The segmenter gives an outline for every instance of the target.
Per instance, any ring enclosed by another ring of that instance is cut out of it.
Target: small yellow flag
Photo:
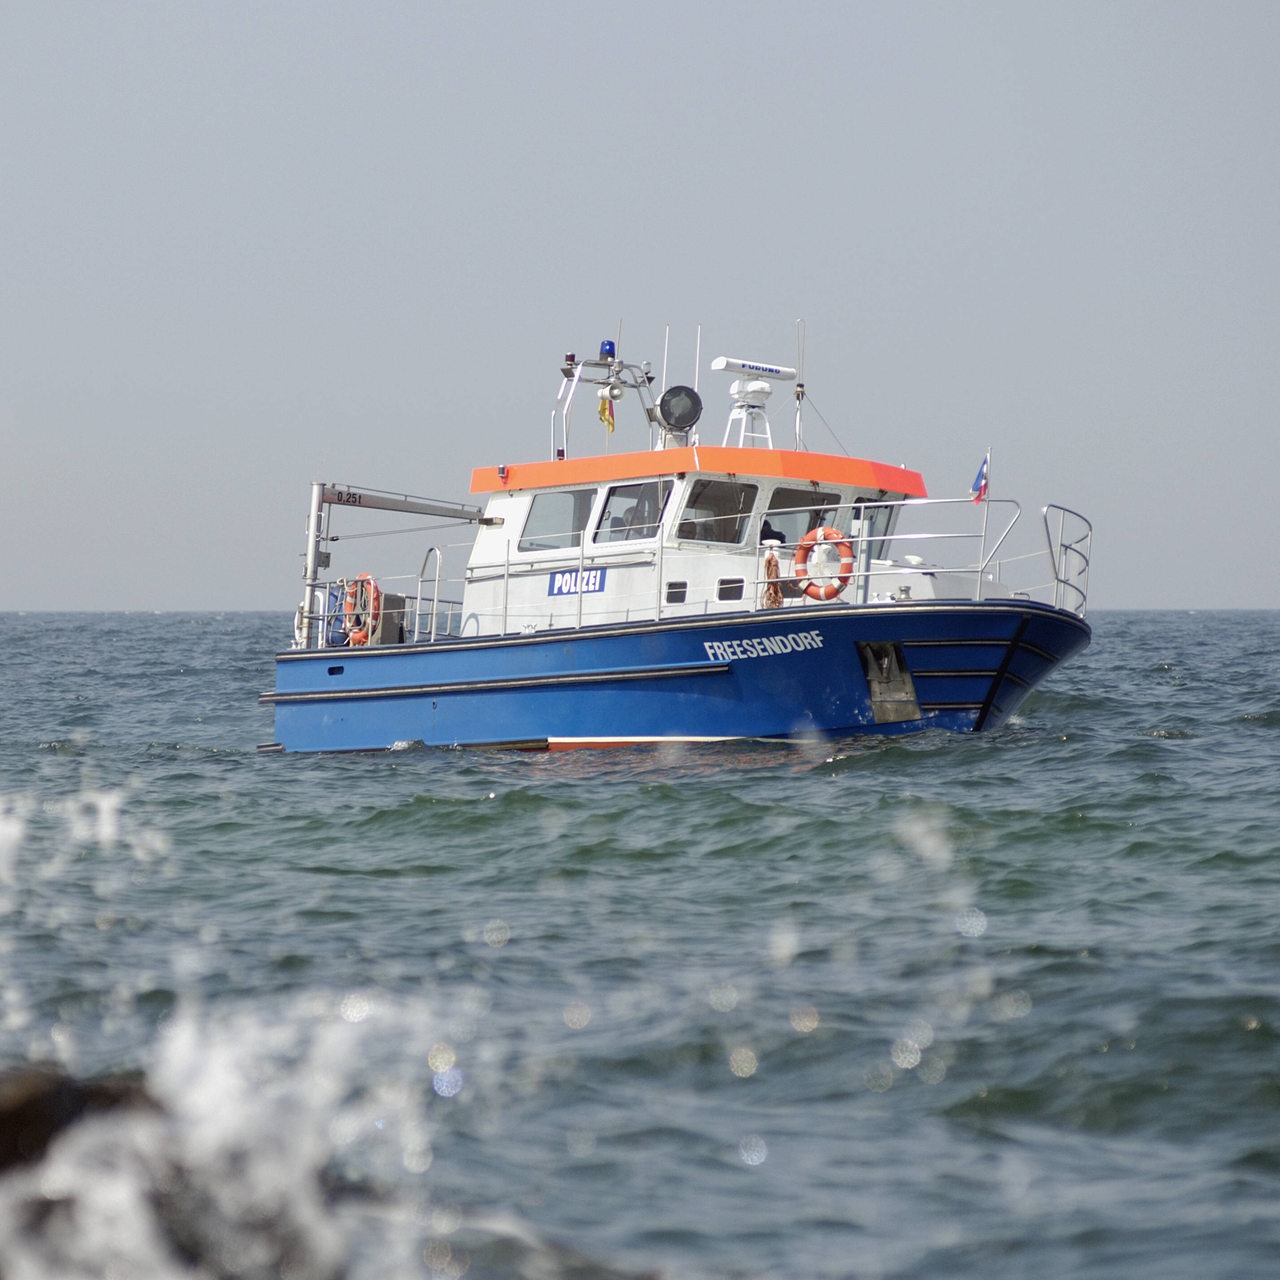
[[[606,397],[601,399],[598,412],[601,421],[607,425],[609,431],[613,432],[615,428],[614,408],[612,399]]]

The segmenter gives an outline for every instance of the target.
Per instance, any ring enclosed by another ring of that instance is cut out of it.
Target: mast
[[[316,631],[319,621],[316,597],[323,554],[320,549],[323,529],[325,483],[313,481],[307,527],[307,542],[304,566],[304,603],[301,611],[304,631],[303,646],[308,649],[315,647]]]
[[[795,446],[798,452],[803,449],[802,408],[805,396],[804,365],[805,321],[801,318],[797,320],[797,364],[798,378],[795,389]]]

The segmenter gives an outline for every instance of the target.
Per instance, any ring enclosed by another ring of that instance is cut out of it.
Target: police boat
[[[723,356],[711,362],[711,376],[724,377],[730,412],[719,442],[699,434],[703,400],[695,386],[659,387],[648,363],[629,363],[608,340],[592,358],[564,357],[547,458],[475,469],[468,504],[324,482],[310,486],[302,592],[290,646],[275,656],[275,688],[261,696],[274,709],[274,751],[366,751],[417,745],[557,749],[997,729],[1056,667],[1090,643],[1086,609],[1092,527],[1082,515],[1055,504],[1043,509],[1026,548],[1019,505],[988,493],[989,451],[969,494],[930,499],[920,474],[903,466],[808,450],[803,437],[804,384],[795,368]],[[777,384],[795,384],[794,438],[777,447],[766,407]],[[580,457],[571,447],[574,408],[586,401],[593,448]],[[613,451],[628,426],[639,448]]]

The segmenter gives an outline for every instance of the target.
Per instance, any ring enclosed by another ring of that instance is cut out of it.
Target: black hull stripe
[[[569,686],[583,684],[723,674],[729,671],[731,665],[725,661],[646,668],[519,677],[496,680],[477,680],[366,689],[343,689],[262,694],[258,701],[269,704],[286,704],[325,701],[440,695]]]
[[[1002,711],[1001,704],[996,700],[1003,680],[1012,676],[1010,665],[1021,647],[1031,651],[1032,646],[1023,644],[1023,637],[1028,625],[1025,616],[1019,623],[1017,630],[1009,645],[999,671],[992,683],[985,703],[978,715],[974,730],[981,731],[993,710]]]
[[[927,679],[955,679],[975,678],[990,679],[996,675],[996,668],[976,669],[962,669],[911,670],[912,678],[917,681]]]

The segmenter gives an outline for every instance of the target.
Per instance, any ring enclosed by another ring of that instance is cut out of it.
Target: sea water
[[[0,1176],[0,1272],[9,1280],[208,1277],[791,1277],[1259,1276],[1280,1267],[1280,616],[1273,613],[1098,614],[1093,647],[1055,675],[1005,728],[987,735],[542,754],[425,750],[337,757],[263,755],[271,714],[255,700],[291,630],[287,615],[0,615],[0,1068],[51,1061],[77,1077],[137,1069],[163,1111],[105,1118],[59,1138],[39,1165]],[[180,1241],[156,1227],[156,1204],[173,1202],[176,1166],[182,1195]],[[286,1264],[268,1238],[283,1230],[295,1239]]]

